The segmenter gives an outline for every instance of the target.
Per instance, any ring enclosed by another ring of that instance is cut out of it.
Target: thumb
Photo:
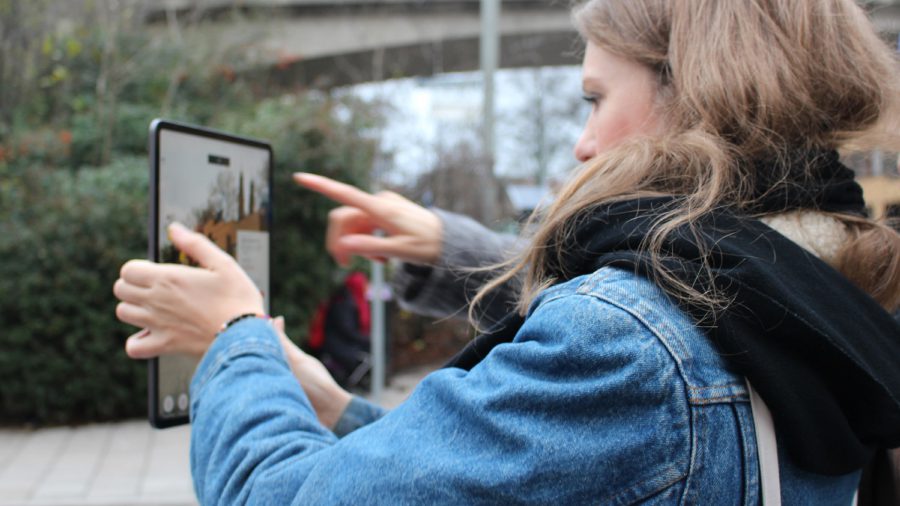
[[[164,346],[160,339],[148,330],[144,329],[132,335],[127,339],[125,349],[128,356],[133,359],[148,359],[160,355],[163,351]]]
[[[271,320],[274,327],[278,333],[284,333],[285,325],[283,316],[277,316]]]
[[[199,233],[191,231],[183,225],[177,222],[173,222],[168,228],[169,236],[173,244],[182,252],[205,268],[215,270],[232,261],[231,257],[203,235]]]

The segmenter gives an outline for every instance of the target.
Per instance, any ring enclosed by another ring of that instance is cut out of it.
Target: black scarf
[[[877,447],[900,447],[900,326],[882,307],[828,265],[761,222],[747,217],[747,212],[774,212],[802,209],[863,213],[862,190],[853,179],[853,172],[840,163],[835,152],[803,158],[814,166],[812,181],[772,189],[772,181],[758,180],[758,197],[751,210],[720,210],[704,216],[699,222],[703,241],[709,249],[706,256],[712,268],[712,277],[706,275],[699,261],[701,253],[693,236],[684,229],[672,234],[665,242],[663,263],[681,279],[702,289],[715,287],[734,301],[710,323],[706,307],[683,306],[736,371],[748,377],[772,411],[779,439],[796,463],[804,469],[821,474],[843,474],[864,466]],[[678,200],[674,196],[621,202],[592,209],[580,219],[561,263],[550,268],[562,282],[609,265],[627,267],[653,279],[648,257],[638,248],[656,219]],[[525,319],[514,313],[505,317],[484,334],[475,338],[447,366],[469,369],[482,360],[495,345],[512,341]]]

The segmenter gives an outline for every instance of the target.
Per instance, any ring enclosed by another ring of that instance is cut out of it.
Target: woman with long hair
[[[201,269],[127,262],[115,287],[120,319],[150,330],[129,339],[125,349],[136,359],[178,350],[204,356],[192,382],[192,470],[200,502],[428,503],[697,504],[777,503],[850,504],[861,469],[877,448],[900,446],[900,328],[890,315],[900,304],[900,234],[867,217],[861,190],[837,152],[872,146],[897,149],[898,64],[853,0],[592,0],[574,7],[574,20],[585,41],[582,87],[592,111],[575,151],[581,165],[534,222],[525,245],[478,294],[472,304],[474,321],[497,289],[516,292],[514,308],[475,339],[447,367],[429,375],[404,404],[389,413],[343,391],[309,358],[262,318],[244,318],[216,335],[217,328],[239,315],[262,313],[258,293],[233,261],[201,237],[177,226],[171,230],[174,244],[200,263]],[[394,195],[371,195],[323,178],[299,174],[297,181],[345,204],[328,235],[329,250],[339,258],[357,254],[429,264],[441,259],[450,233],[440,217]],[[386,230],[386,238],[368,235],[374,227]]]

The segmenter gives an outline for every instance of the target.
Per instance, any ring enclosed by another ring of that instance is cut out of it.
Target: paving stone
[[[86,496],[101,459],[105,454],[109,443],[110,431],[108,425],[91,425],[71,430],[65,445],[60,450],[59,454],[37,486],[33,498],[38,500],[56,498],[82,498]]]
[[[131,421],[109,426],[110,436],[107,450],[98,468],[87,495],[88,499],[95,502],[106,499],[117,498],[135,498],[140,496],[140,487],[144,477],[149,446],[153,430],[146,421]]]
[[[190,426],[179,427],[152,431],[148,449],[147,465],[144,475],[144,479],[141,485],[141,496],[146,498],[168,495],[188,495],[193,496],[193,488],[190,473],[189,462]]]
[[[92,425],[75,428],[56,428],[36,430],[0,430],[0,506],[194,506],[198,504],[193,492],[189,466],[190,426],[159,430],[153,429],[144,419],[117,423]],[[391,385],[385,389],[381,402],[388,407],[394,407],[405,399],[429,369],[423,368],[395,378]]]
[[[24,430],[9,430],[0,432],[0,476],[15,459],[22,447],[24,443],[28,438],[30,433]]]
[[[15,461],[8,464],[0,475],[0,498],[13,502],[31,498],[39,485],[58,457],[71,435],[72,430],[68,428],[52,428],[35,431],[26,435],[21,447],[15,457]]]

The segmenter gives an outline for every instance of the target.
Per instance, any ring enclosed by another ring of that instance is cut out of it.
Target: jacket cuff
[[[353,396],[350,402],[343,412],[332,430],[335,435],[341,438],[359,428],[369,424],[380,418],[388,411],[358,396]]]
[[[285,355],[277,336],[269,321],[259,318],[247,318],[232,325],[226,330],[217,336],[199,363],[194,373],[190,388],[192,399],[196,398],[203,388],[230,360],[242,355],[268,355],[276,357],[287,366]]]

